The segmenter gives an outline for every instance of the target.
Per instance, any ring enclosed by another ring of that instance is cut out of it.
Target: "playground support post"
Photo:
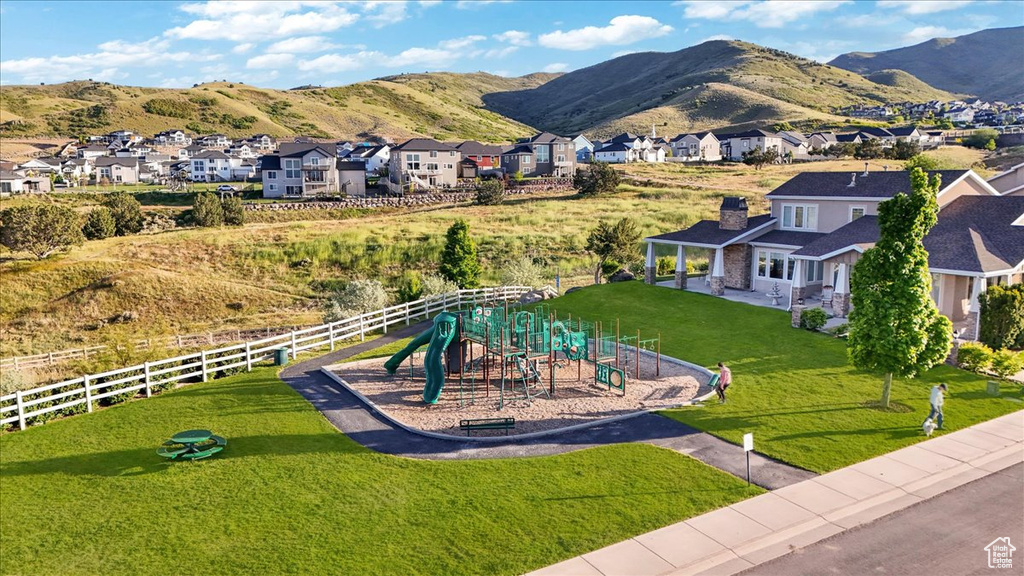
[[[637,330],[636,353],[634,362],[636,367],[636,379],[639,380],[640,378],[640,331],[638,328]]]
[[[656,377],[660,377],[660,363],[661,359],[660,348],[660,342],[661,336],[659,331],[658,336],[657,346],[656,365]]]
[[[577,376],[577,382],[581,382],[581,364],[582,360],[578,357],[577,362],[578,373]],[[582,321],[579,317],[577,320],[578,324],[578,332],[582,332],[583,328],[582,327]],[[570,325],[570,331],[571,329],[571,323]]]
[[[619,346],[620,338],[620,325],[619,320],[620,319],[616,318],[616,327],[615,350],[615,365],[616,369],[620,369],[620,344]]]
[[[549,338],[548,342],[549,354],[549,390],[551,395],[554,396],[555,392],[555,382],[554,375],[555,361],[554,338],[554,330],[553,325],[554,319],[553,315],[549,313],[549,320],[548,324]]]

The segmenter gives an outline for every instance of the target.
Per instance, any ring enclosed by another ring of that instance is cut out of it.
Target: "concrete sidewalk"
[[[913,504],[1024,461],[1024,410],[960,430],[729,506],[533,572],[529,576],[579,576],[732,575],[861,524],[865,524]]]

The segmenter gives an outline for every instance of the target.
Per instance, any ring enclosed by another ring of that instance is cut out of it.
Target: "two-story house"
[[[592,160],[595,147],[595,143],[582,134],[573,137],[572,141],[576,151],[576,159],[577,163],[587,163]]]
[[[461,154],[455,147],[432,139],[422,138],[414,138],[392,148],[390,152],[388,175],[388,184],[391,189],[396,191],[425,190],[452,187],[458,183],[457,166],[461,159]]]
[[[245,140],[244,143],[248,144],[253,149],[262,152],[266,152],[274,150],[277,145],[276,139],[267,134],[256,134]]]
[[[223,134],[212,134],[210,135],[202,136],[197,138],[197,143],[204,148],[209,148],[224,149],[230,146],[232,142],[228,137]]]
[[[215,150],[207,150],[190,157],[190,179],[195,182],[223,182],[232,181],[232,167],[231,158],[228,154]]]
[[[594,159],[597,161],[613,163],[632,162],[664,162],[666,157],[665,150],[660,146],[656,145],[652,139],[646,136],[640,136],[627,132],[615,136],[594,150]]]
[[[340,160],[336,158],[334,150],[317,143],[281,143],[277,152],[260,156],[258,162],[262,176],[263,188],[263,196],[268,198],[332,196],[347,192],[342,189],[339,173]],[[361,178],[365,179],[361,165],[351,164],[359,169]]]
[[[850,275],[861,255],[879,239],[878,204],[910,189],[909,175],[903,171],[851,173],[835,172],[807,172],[799,174],[769,193],[770,212],[750,217],[744,198],[724,198],[718,221],[704,220],[686,229],[647,238],[647,281],[654,282],[655,245],[669,245],[677,250],[676,288],[687,288],[685,261],[688,249],[710,254],[710,273],[706,280],[709,293],[722,296],[729,289],[767,293],[776,283],[792,303],[818,303],[838,317],[845,317],[850,309]],[[1002,196],[972,170],[936,171],[942,181],[938,195],[939,221],[925,239],[933,285],[932,295],[941,313],[949,317],[966,338],[977,337],[978,295],[991,283],[1021,283],[1024,261],[1024,196]]]
[[[810,142],[808,138],[802,133],[794,131],[782,131],[778,133],[782,146],[779,152],[781,156],[804,160],[809,158]]]
[[[345,156],[340,156],[351,162],[358,162],[362,164],[366,174],[377,175],[381,174],[381,169],[389,165],[391,148],[388,144],[378,145],[357,146],[350,150],[344,150]]]
[[[94,171],[97,182],[101,182],[105,180],[110,183],[115,183],[134,184],[140,182],[140,170],[139,159],[136,157],[125,158],[121,157],[101,157],[95,159],[95,169]]]
[[[78,148],[76,152],[77,158],[92,159],[108,155],[109,151],[105,145],[99,144],[91,144],[87,146]]]
[[[570,177],[575,173],[576,157],[575,146],[571,139],[547,132],[543,132],[532,137],[520,140],[510,148],[502,152],[501,159],[501,164],[507,173],[512,174],[520,172],[526,177]]]
[[[684,162],[710,162],[722,160],[721,146],[718,139],[711,131],[704,132],[680,134],[669,141],[673,152],[673,157]]]
[[[723,157],[736,161],[743,159],[743,155],[756,149],[763,151],[773,149],[781,155],[782,151],[782,140],[778,135],[759,129],[736,133],[716,133],[715,137],[719,140]]]
[[[823,151],[836,145],[838,142],[836,135],[832,132],[815,132],[807,135],[808,143],[808,148],[811,150]]]
[[[192,143],[192,139],[182,130],[173,129],[160,132],[155,135],[153,140],[155,144],[165,146],[185,147]]]

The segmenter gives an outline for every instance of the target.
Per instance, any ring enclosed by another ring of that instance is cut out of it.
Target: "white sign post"
[[[750,485],[750,462],[749,458],[750,453],[753,449],[753,433],[746,433],[743,437],[743,446],[746,457],[747,476],[748,486]]]

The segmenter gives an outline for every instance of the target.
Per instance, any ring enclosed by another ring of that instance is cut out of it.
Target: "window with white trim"
[[[866,208],[863,206],[850,206],[850,216],[849,221],[851,222],[855,220],[864,216],[866,212]]]
[[[787,263],[793,261],[785,252],[763,249],[758,249],[758,256],[757,277],[767,279],[785,280],[790,278],[791,274],[787,274]]]
[[[420,154],[406,154],[406,171],[415,171],[420,169]]]
[[[277,189],[277,185],[273,183],[269,183],[271,184],[268,184],[268,191],[276,191]]]
[[[440,166],[436,163],[426,163],[425,166],[426,171],[430,172],[434,172],[438,171],[438,167]]]
[[[276,171],[268,171],[266,172],[268,180],[269,179],[276,179],[277,175]]]
[[[301,178],[301,159],[284,159],[285,178],[292,179]]]
[[[429,153],[429,157],[432,158],[436,158],[437,156],[437,151],[435,150],[430,150]]]
[[[806,205],[784,204],[782,207],[782,228],[794,230],[816,230],[817,226],[817,205]]]
[[[804,266],[806,271],[805,278],[808,283],[813,283],[822,282],[823,278],[823,272],[824,264],[820,261],[816,261],[804,260]]]
[[[537,146],[535,149],[536,159],[537,163],[546,163],[550,161],[550,149],[546,146]]]
[[[520,157],[520,160],[521,164],[530,164],[531,162],[531,157],[528,155],[524,155]]]

